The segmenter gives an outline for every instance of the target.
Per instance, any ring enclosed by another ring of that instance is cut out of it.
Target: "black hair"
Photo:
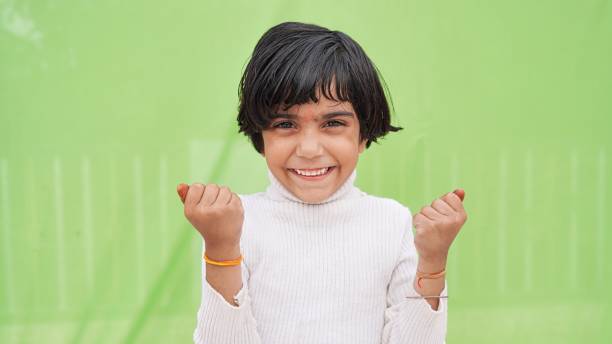
[[[395,132],[404,128],[391,126],[389,107],[379,77],[380,72],[365,53],[359,44],[343,32],[330,30],[313,24],[294,22],[285,22],[269,28],[257,43],[240,81],[238,94],[240,101],[237,119],[241,132],[248,136],[257,151],[263,153],[264,144],[261,132],[268,127],[271,122],[270,115],[282,104],[286,105],[284,111],[296,104],[303,104],[309,101],[318,102],[315,92],[320,91],[326,98],[336,101],[349,101],[355,110],[360,124],[360,142],[366,138],[366,148],[391,131]],[[333,81],[337,99],[330,90]]]

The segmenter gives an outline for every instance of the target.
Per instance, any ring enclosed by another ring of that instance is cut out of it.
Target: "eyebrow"
[[[354,114],[352,112],[340,111],[335,111],[323,115],[322,118],[323,120],[338,116],[342,116],[353,117]],[[280,114],[274,113],[270,115],[271,119],[282,118],[293,119],[297,119],[298,116],[294,114]]]

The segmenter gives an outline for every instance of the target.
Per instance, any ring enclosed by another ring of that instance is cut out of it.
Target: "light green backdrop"
[[[200,298],[200,239],[184,218],[174,187],[180,182],[212,182],[230,185],[239,194],[262,191],[268,183],[265,162],[236,130],[237,84],[256,41],[268,27],[287,20],[306,21],[345,31],[360,43],[379,68],[389,86],[395,108],[393,123],[406,128],[372,145],[359,161],[357,185],[368,193],[395,198],[415,211],[456,187],[464,187],[469,218],[452,249],[448,272],[450,300],[448,343],[603,343],[612,338],[610,296],[612,181],[612,4],[608,1],[224,1],[24,1],[0,0],[0,343],[189,343]]]

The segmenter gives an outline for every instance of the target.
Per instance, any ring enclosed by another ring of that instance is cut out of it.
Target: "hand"
[[[462,202],[465,196],[465,191],[462,189],[458,189],[453,192],[448,193],[440,198],[433,201],[430,206],[423,207],[420,212],[413,216],[413,223],[416,231],[414,241],[419,257],[429,262],[442,262],[445,264],[450,246],[467,218]]]
[[[227,187],[210,184],[204,185],[199,183],[195,183],[190,186],[182,183],[177,186],[177,192],[181,200],[184,204],[184,215],[203,237],[207,248],[231,248],[239,245],[244,217],[244,212],[240,198]]]

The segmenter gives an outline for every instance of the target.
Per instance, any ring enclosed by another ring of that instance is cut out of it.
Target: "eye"
[[[344,126],[344,123],[337,120],[331,120],[327,122],[327,124],[332,123],[337,123],[337,125],[334,125],[331,127]]]
[[[276,122],[278,123],[272,125],[273,128],[288,129],[292,128],[293,124],[292,122],[288,121],[282,121],[280,122]],[[331,120],[325,123],[332,127],[346,126],[343,122],[337,120]]]
[[[292,123],[288,121],[281,121],[283,122],[279,122],[273,125],[273,128],[280,128],[287,129],[291,127],[285,126],[284,126],[285,124],[292,125]]]

